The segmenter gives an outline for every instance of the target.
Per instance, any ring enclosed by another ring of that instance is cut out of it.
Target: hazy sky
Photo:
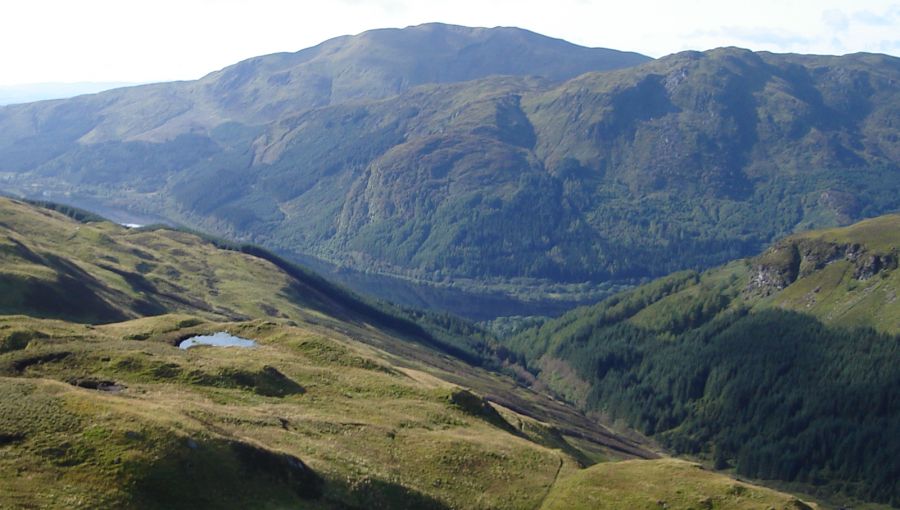
[[[730,45],[768,51],[837,54],[866,51],[900,55],[900,1],[896,0],[622,0],[610,1],[588,0],[318,0],[16,0],[0,4],[0,85],[43,82],[110,81],[140,82],[195,78],[248,57],[280,51],[296,51],[338,35],[358,33],[371,28],[400,27],[434,21],[473,26],[517,26],[584,45],[636,51],[656,57],[686,49],[701,49]]]

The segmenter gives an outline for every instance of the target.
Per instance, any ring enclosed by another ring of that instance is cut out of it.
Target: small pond
[[[219,332],[212,335],[201,335],[188,338],[179,343],[179,348],[186,349],[200,345],[205,345],[223,347],[253,347],[257,344],[254,341],[234,336],[226,332]]]

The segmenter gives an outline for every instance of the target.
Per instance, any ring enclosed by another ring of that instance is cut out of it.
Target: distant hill
[[[467,278],[487,283],[529,278],[560,282],[603,282],[660,276],[679,269],[707,267],[756,252],[778,236],[809,228],[840,225],[900,208],[900,148],[894,123],[900,108],[900,59],[865,53],[840,57],[762,54],[734,48],[682,53],[655,60],[628,53],[583,48],[518,29],[474,29],[433,24],[399,30],[379,30],[333,40],[300,52],[254,58],[195,81],[144,86],[64,101],[9,107],[0,110],[0,178],[7,190],[31,196],[80,197],[161,216],[207,231],[289,252],[300,252],[356,269],[436,282]]]
[[[48,83],[37,83],[14,85],[0,85],[0,106],[11,104],[26,103],[54,99],[63,99],[85,94],[92,94],[112,89],[135,85],[134,83],[118,82],[88,82],[56,83],[50,82]]]
[[[520,354],[545,383],[585,408],[635,426],[679,452],[706,455],[721,468],[734,468],[739,475],[799,483],[822,494],[840,494],[897,505],[900,500],[900,441],[895,431],[900,430],[900,304],[897,297],[900,286],[900,215],[887,215],[839,229],[807,232],[780,240],[762,254],[701,273],[678,272],[588,307],[581,308],[509,339],[506,345]]]

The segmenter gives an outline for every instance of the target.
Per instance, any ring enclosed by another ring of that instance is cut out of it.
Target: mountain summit
[[[20,123],[29,115],[37,115],[36,119],[18,127],[41,131],[60,124],[71,125],[65,139],[89,144],[117,140],[144,140],[160,142],[188,133],[205,132],[227,122],[258,125],[315,108],[348,102],[387,98],[421,84],[459,82],[494,75],[540,76],[553,81],[561,81],[591,71],[628,67],[651,60],[643,55],[606,49],[586,48],[517,28],[474,28],[432,23],[403,29],[378,29],[351,36],[342,36],[294,53],[278,53],[248,59],[194,81],[164,83],[120,89],[103,94],[80,97],[64,104],[54,103],[7,109],[0,116],[8,122]],[[22,141],[31,131],[6,132],[0,144]],[[76,117],[60,117],[61,110]]]

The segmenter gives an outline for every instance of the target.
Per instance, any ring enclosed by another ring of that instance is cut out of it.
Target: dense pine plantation
[[[814,319],[792,312],[769,311],[758,314],[732,313],[680,334],[654,332],[624,324],[592,328],[586,321],[574,321],[572,338],[552,354],[568,361],[592,386],[585,405],[624,419],[649,434],[654,434],[678,453],[714,453],[719,468],[734,464],[738,473],[756,478],[807,482],[817,484],[836,479],[844,481],[836,487],[857,497],[895,503],[900,502],[900,438],[895,433],[900,430],[900,367],[888,361],[900,358],[900,338],[863,329],[843,330],[827,328]]]
[[[823,495],[836,494],[900,505],[900,397],[900,338],[893,328],[880,326],[877,330],[839,316],[837,305],[886,292],[895,296],[895,272],[889,255],[882,271],[862,280],[851,276],[860,269],[843,258],[812,271],[809,259],[799,257],[787,266],[804,267],[784,288],[763,292],[754,286],[759,274],[784,274],[785,267],[770,265],[791,246],[809,258],[843,235],[838,230],[833,239],[788,240],[753,261],[742,261],[702,274],[681,272],[613,297],[593,307],[581,308],[506,341],[541,379],[568,399],[640,429],[677,453],[699,455],[715,461],[717,469],[733,467],[740,476],[798,482]],[[828,311],[805,304],[812,314],[790,310],[785,297],[804,285],[816,288],[804,297],[815,296]],[[879,318],[894,317],[893,300],[872,313]],[[843,271],[844,279],[827,287],[827,272]],[[856,243],[850,249],[867,250]]]

